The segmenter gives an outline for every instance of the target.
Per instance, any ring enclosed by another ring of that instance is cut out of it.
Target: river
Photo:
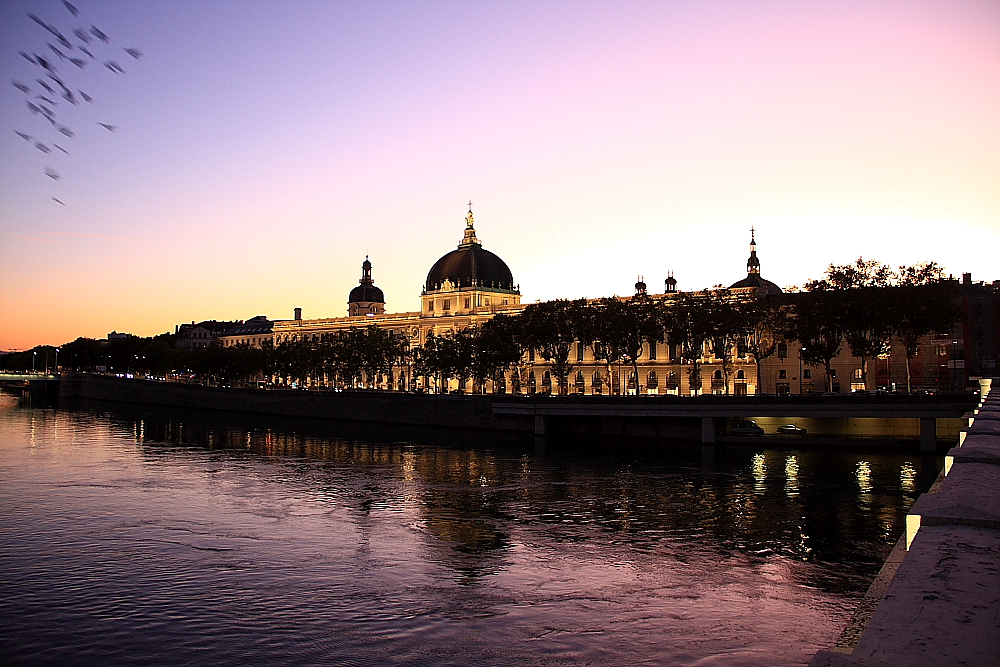
[[[752,442],[704,449],[696,442],[610,442],[545,444],[464,433],[93,404],[60,409],[22,408],[12,396],[0,395],[0,658],[5,665],[585,665],[801,665],[835,641],[903,529],[904,512],[934,479],[938,460],[899,450],[769,448]]]

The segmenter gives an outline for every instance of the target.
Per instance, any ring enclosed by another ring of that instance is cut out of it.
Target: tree
[[[958,304],[958,285],[952,281],[944,281],[933,283],[908,282],[905,286],[893,288],[893,295],[890,301],[892,308],[892,331],[897,336],[905,351],[906,387],[907,392],[912,391],[911,370],[911,361],[918,352],[920,341],[927,333],[948,331],[961,317],[961,311]]]
[[[824,291],[840,291],[843,295],[842,304],[844,311],[842,320],[844,338],[848,343],[853,355],[861,360],[862,382],[868,390],[868,362],[889,350],[893,329],[891,296],[887,290],[898,278],[891,268],[874,260],[865,260],[860,257],[854,264],[828,266],[826,278],[808,282],[805,288],[811,292]]]
[[[788,326],[787,313],[779,301],[769,298],[757,298],[746,303],[744,311],[746,318],[747,332],[745,341],[747,351],[753,356],[756,368],[757,384],[757,393],[763,393],[763,378],[761,370],[762,361],[776,354],[779,343],[783,342]]]
[[[705,294],[682,293],[676,299],[665,303],[661,313],[661,323],[670,341],[674,342],[680,348],[679,363],[686,359],[692,364],[689,370],[689,382],[693,393],[697,395],[701,389],[701,360],[706,344],[710,340],[714,327],[710,301]]]
[[[580,339],[584,324],[586,303],[585,299],[573,300],[559,300],[530,304],[520,315],[521,341],[525,348],[537,350],[540,356],[551,364],[552,372],[558,380],[560,394],[567,394],[567,378],[574,366],[569,360],[571,350],[575,342]]]
[[[475,382],[481,386],[491,380],[494,384],[494,392],[508,370],[519,363],[525,353],[525,349],[521,342],[519,319],[501,313],[481,324],[474,331],[474,354],[472,370],[472,376]]]
[[[743,301],[738,301],[725,290],[718,289],[706,293],[705,302],[711,322],[710,340],[715,357],[721,361],[725,387],[725,394],[729,396],[729,377],[733,370],[734,352],[739,344],[745,340],[748,330],[748,322]]]
[[[800,353],[803,361],[810,364],[823,366],[825,370],[824,391],[831,392],[832,378],[832,360],[841,352],[846,326],[843,300],[841,292],[821,290],[798,295],[793,305],[791,316],[788,321],[787,337],[798,340],[801,345]]]

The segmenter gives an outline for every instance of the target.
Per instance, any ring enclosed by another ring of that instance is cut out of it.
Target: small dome
[[[385,302],[384,296],[382,290],[372,284],[361,284],[352,289],[349,296],[349,302],[358,302],[381,303]]]
[[[752,287],[763,291],[767,295],[778,295],[783,293],[780,287],[772,282],[762,278],[759,273],[750,273],[746,278],[731,285],[729,289]]]

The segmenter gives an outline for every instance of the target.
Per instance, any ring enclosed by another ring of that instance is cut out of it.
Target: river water
[[[752,443],[703,449],[698,443],[632,443],[617,441],[545,445],[451,432],[405,430],[210,413],[154,410],[94,404],[59,410],[19,407],[13,397],[0,397],[0,661],[14,664],[111,665],[801,665],[836,639],[902,531],[904,513],[935,476],[937,461],[912,452],[778,448]]]

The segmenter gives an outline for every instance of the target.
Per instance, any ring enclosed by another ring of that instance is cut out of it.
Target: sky
[[[204,319],[290,318],[298,306],[306,318],[343,316],[367,254],[390,313],[416,310],[429,267],[460,242],[470,199],[482,245],[507,261],[525,301],[631,294],[638,274],[657,293],[670,270],[684,291],[743,279],[752,225],[764,277],[784,287],[821,277],[827,266],[865,257],[897,266],[932,260],[979,281],[1000,279],[1000,7],[998,0],[805,1],[682,0],[651,2],[386,2],[73,0],[76,18],[57,0],[4,0],[0,13],[0,351],[125,331],[147,337]],[[48,56],[68,88],[89,93],[94,102],[52,100],[57,123],[73,131],[71,139],[27,107],[46,72],[19,52]],[[29,13],[68,36],[84,68],[59,59],[45,42],[69,53]],[[80,54],[73,27],[85,28],[95,61]],[[109,44],[92,38],[91,24],[108,35]],[[124,73],[102,66],[111,59]],[[12,81],[32,87],[27,96]]]

